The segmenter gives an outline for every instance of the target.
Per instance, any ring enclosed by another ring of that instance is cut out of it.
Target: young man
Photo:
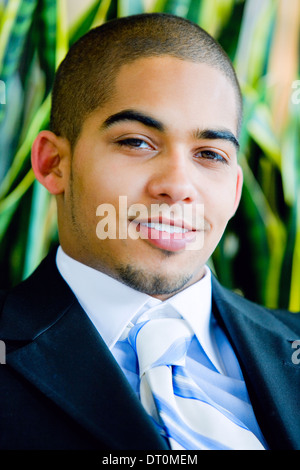
[[[292,362],[292,344],[300,335],[299,318],[287,312],[271,311],[247,301],[221,287],[206,265],[239,203],[242,187],[242,171],[237,161],[238,141],[242,109],[240,90],[232,65],[224,52],[212,38],[197,26],[183,19],[167,15],[149,14],[115,20],[91,31],[73,46],[58,71],[54,87],[50,130],[42,131],[35,140],[32,151],[32,165],[37,178],[57,199],[60,248],[48,256],[29,279],[2,297],[0,337],[7,347],[6,364],[0,368],[0,444],[3,449],[293,449],[300,448],[300,426],[295,403],[299,384],[299,367]]]

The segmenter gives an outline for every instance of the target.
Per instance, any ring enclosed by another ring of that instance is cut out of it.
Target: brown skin
[[[160,299],[165,299],[203,277],[204,266],[216,247],[230,218],[234,215],[239,203],[242,187],[242,171],[237,162],[237,149],[231,141],[223,138],[203,138],[199,134],[203,129],[229,131],[236,137],[238,120],[236,100],[233,86],[221,72],[205,64],[189,62],[166,56],[140,59],[122,67],[117,75],[113,95],[106,105],[89,115],[85,122],[72,155],[68,141],[48,131],[42,131],[35,140],[32,151],[32,165],[37,178],[57,199],[59,235],[62,248],[71,257]],[[196,251],[180,250],[175,252],[163,250],[144,239],[113,239],[99,240],[95,229],[100,218],[95,215],[99,204],[108,203],[115,205],[118,220],[119,196],[127,196],[128,206],[138,203],[143,204],[150,210],[151,204],[189,204],[193,206],[204,203],[205,229],[203,249]],[[158,129],[135,120],[118,121],[108,127],[103,125],[108,117],[125,110],[134,110],[154,119],[163,125],[163,129]],[[123,273],[131,273],[130,278]]]

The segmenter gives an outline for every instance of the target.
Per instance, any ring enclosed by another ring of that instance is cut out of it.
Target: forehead
[[[111,98],[100,112],[107,115],[116,113],[124,109],[134,109],[151,114],[159,119],[168,126],[182,130],[193,127],[201,128],[212,127],[229,128],[236,134],[238,122],[238,107],[234,87],[223,72],[204,63],[191,62],[168,56],[161,56],[138,59],[121,67],[116,77]]]

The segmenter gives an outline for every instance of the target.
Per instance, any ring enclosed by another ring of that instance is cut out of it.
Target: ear
[[[38,134],[32,146],[31,157],[32,167],[38,181],[52,194],[57,195],[63,193],[65,189],[69,174],[71,154],[69,142],[65,139],[57,136],[50,131],[43,131]]]
[[[234,215],[239,205],[242,193],[243,181],[243,173],[242,169],[240,165],[238,165],[237,168],[237,172],[236,191],[235,198],[232,216]]]

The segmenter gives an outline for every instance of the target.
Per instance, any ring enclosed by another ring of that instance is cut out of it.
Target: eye
[[[145,140],[137,138],[126,138],[116,142],[118,146],[123,147],[131,148],[136,149],[143,149],[141,150],[148,149],[152,149],[151,145],[146,142]]]
[[[195,154],[195,157],[198,159],[202,159],[210,161],[220,162],[223,163],[228,163],[226,158],[220,153],[212,150],[201,150]]]

